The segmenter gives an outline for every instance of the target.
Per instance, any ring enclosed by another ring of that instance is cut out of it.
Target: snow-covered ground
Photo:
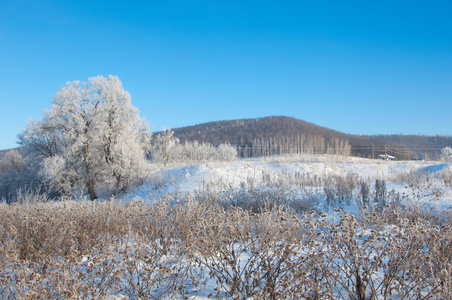
[[[129,203],[120,209],[128,209],[127,222],[137,213],[146,206],[168,197],[180,200],[200,197],[210,193],[243,195],[251,191],[264,191],[257,196],[279,195],[265,192],[273,189],[299,199],[308,199],[311,192],[316,211],[307,209],[305,215],[295,221],[289,218],[284,219],[277,210],[253,216],[258,222],[250,221],[251,217],[230,219],[218,215],[218,211],[213,211],[213,215],[201,216],[196,208],[197,201],[190,201],[180,206],[184,210],[181,218],[176,220],[172,225],[187,218],[189,208],[196,213],[187,220],[194,229],[185,238],[184,245],[197,250],[192,253],[198,260],[184,256],[177,258],[163,251],[153,253],[149,244],[137,243],[132,236],[108,254],[84,256],[79,263],[75,262],[74,269],[89,282],[88,266],[93,266],[100,278],[108,278],[115,270],[122,276],[118,281],[123,286],[106,295],[108,299],[129,299],[128,294],[135,295],[135,285],[142,280],[150,281],[156,273],[163,282],[171,282],[170,278],[160,271],[159,267],[172,268],[180,263],[181,271],[190,269],[197,277],[197,284],[186,283],[186,295],[177,295],[176,299],[209,299],[209,295],[217,295],[222,298],[232,299],[225,287],[229,285],[218,282],[224,271],[248,270],[261,281],[253,264],[262,267],[266,261],[277,262],[279,246],[288,235],[286,229],[307,221],[309,225],[305,233],[316,243],[299,243],[300,235],[286,243],[290,259],[283,262],[288,266],[310,264],[303,261],[305,255],[315,262],[319,251],[330,257],[320,259],[329,271],[330,266],[338,274],[333,276],[338,283],[346,284],[350,274],[346,270],[349,259],[359,252],[360,257],[368,256],[373,259],[381,255],[386,264],[391,253],[379,253],[387,246],[399,246],[396,242],[384,244],[386,236],[396,236],[398,231],[415,236],[419,235],[417,229],[404,224],[394,225],[385,225],[377,231],[363,225],[352,234],[358,244],[348,243],[344,232],[353,227],[346,223],[356,221],[355,215],[359,214],[360,183],[367,183],[370,189],[369,201],[375,197],[375,182],[385,180],[387,194],[396,199],[395,194],[399,195],[400,201],[425,204],[441,213],[452,206],[451,167],[439,162],[417,161],[386,161],[334,156],[306,156],[301,157],[276,157],[264,159],[250,159],[227,162],[210,161],[205,163],[156,168],[145,184],[115,199]],[[324,186],[330,179],[339,177],[352,179],[355,183],[350,200],[328,206]],[[251,228],[248,236],[254,237],[239,242],[223,241],[205,246],[209,234],[218,231],[219,217],[224,221],[220,237],[228,233]],[[281,234],[272,247],[267,248],[268,241],[253,224],[270,224],[267,235]],[[374,268],[372,275],[376,284],[385,278],[385,267]],[[332,292],[336,299],[347,299],[347,293],[338,284]],[[165,289],[165,284],[159,281],[153,287],[158,295],[160,288]],[[338,245],[341,256],[329,251]],[[320,226],[310,224],[322,219],[327,221]],[[115,201],[100,201],[96,204],[108,204],[115,205]],[[357,246],[349,253],[345,244]],[[377,299],[387,299],[379,289]],[[143,268],[148,265],[157,267],[149,272]],[[449,263],[444,270],[448,275],[452,267]],[[164,237],[159,236],[155,244],[163,243]],[[449,184],[443,179],[446,171],[449,175]],[[92,282],[99,282],[99,278],[93,277]],[[239,278],[247,279],[240,271]],[[370,236],[378,236],[373,243]],[[353,218],[346,218],[348,211]],[[217,270],[215,263],[223,267]],[[132,264],[134,269],[124,268]],[[131,283],[126,282],[124,278],[129,278]],[[431,228],[421,228],[425,232]],[[434,227],[431,232],[438,233]],[[446,241],[450,236],[444,234]],[[167,217],[165,209],[162,214]],[[86,201],[90,205],[96,203]],[[279,229],[273,231],[272,226]],[[72,278],[69,271],[67,277]]]
[[[187,166],[181,166],[158,169],[151,174],[148,182],[142,186],[119,198],[126,201],[141,200],[148,203],[157,201],[160,197],[169,196],[183,197],[185,195],[195,195],[200,192],[208,190],[217,192],[234,189],[268,186],[275,182],[291,184],[295,179],[296,175],[314,178],[324,178],[330,175],[347,176],[347,174],[353,174],[370,183],[372,189],[376,179],[382,179],[386,181],[388,192],[393,190],[401,195],[412,193],[412,189],[408,185],[408,181],[402,179],[408,175],[416,176],[416,174],[429,173],[429,181],[421,184],[428,185],[428,190],[422,195],[416,195],[417,200],[425,201],[444,208],[452,206],[452,188],[444,184],[443,180],[435,177],[435,173],[442,171],[449,166],[440,162],[430,161],[387,161],[348,157],[324,156],[309,156],[300,158],[290,157],[279,157],[263,159],[248,159],[231,162],[210,162]],[[431,191],[435,191],[433,196]]]
[[[329,176],[346,176],[351,174],[369,183],[371,190],[375,189],[374,185],[377,179],[385,180],[388,194],[392,191],[399,194],[404,201],[411,201],[427,205],[440,211],[452,207],[452,187],[446,185],[443,180],[436,175],[450,167],[439,162],[419,161],[384,161],[345,157],[314,156],[299,158],[277,158],[240,160],[232,162],[209,162],[201,164],[163,168],[155,171],[146,184],[122,197],[122,201],[132,201],[141,200],[148,203],[156,202],[162,197],[170,196],[183,198],[188,195],[196,196],[204,191],[222,192],[234,190],[246,190],[252,188],[265,188],[274,184],[278,185],[285,184],[293,189],[297,189],[296,181],[302,176],[325,179]],[[215,294],[214,289],[216,285],[213,279],[208,279],[203,290],[192,299],[207,299],[206,296],[211,293]],[[342,209],[349,211],[353,214],[358,213],[357,205],[359,196],[359,187],[355,187],[354,197],[349,205],[341,205]],[[322,186],[317,186],[318,206],[326,208],[324,194],[318,192],[323,190]],[[335,209],[326,209],[328,218],[334,218]],[[250,258],[242,257],[244,263]]]

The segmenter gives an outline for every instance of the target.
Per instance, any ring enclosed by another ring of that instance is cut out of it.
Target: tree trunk
[[[94,201],[94,200],[98,198],[97,197],[95,193],[94,184],[94,180],[93,178],[89,178],[88,183],[88,190],[90,197],[90,199]]]

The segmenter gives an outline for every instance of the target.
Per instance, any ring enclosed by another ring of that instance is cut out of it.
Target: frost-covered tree
[[[237,148],[229,144],[221,144],[217,147],[216,152],[216,159],[218,160],[227,161],[231,161],[237,158]]]
[[[152,152],[152,159],[156,162],[163,163],[165,167],[172,161],[177,159],[177,157],[180,151],[179,143],[179,139],[173,136],[174,132],[170,129],[165,128],[163,132],[156,137],[154,145]]]
[[[450,147],[446,147],[441,150],[441,152],[440,157],[442,161],[444,161],[446,163],[451,163],[452,161],[452,148]]]
[[[100,188],[113,193],[124,190],[131,184],[140,180],[145,176],[148,164],[145,157],[150,145],[150,136],[146,122],[139,115],[138,109],[132,106],[130,94],[123,87],[117,76],[98,76],[89,78],[87,82],[74,81],[59,89],[52,102],[50,110],[44,112],[43,120],[31,120],[18,136],[19,144],[29,147],[34,155],[43,159],[41,173],[51,186],[66,194],[72,194],[82,191],[88,191],[91,200],[97,199],[97,192]]]
[[[190,155],[189,160],[197,161],[198,162],[210,160],[214,158],[215,148],[209,143],[199,143],[198,141],[194,141],[191,143],[186,143],[187,148],[191,148],[190,152],[191,156]]]

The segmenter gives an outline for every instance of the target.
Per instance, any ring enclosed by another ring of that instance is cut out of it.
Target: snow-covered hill
[[[150,176],[148,181],[142,186],[119,198],[125,201],[141,200],[145,202],[155,202],[161,197],[168,196],[182,198],[188,195],[194,195],[205,192],[222,192],[230,190],[236,190],[286,185],[288,188],[295,189],[300,188],[299,183],[307,178],[316,179],[321,182],[330,176],[355,176],[358,180],[368,182],[372,190],[377,179],[385,180],[388,192],[393,190],[403,196],[413,192],[414,184],[425,192],[421,195],[416,195],[416,200],[427,201],[443,207],[452,206],[452,188],[444,184],[444,180],[438,174],[448,169],[448,165],[432,161],[385,161],[348,157],[326,156],[305,156],[301,158],[289,157],[279,157],[263,159],[247,159],[230,162],[209,162],[201,164],[156,169]],[[359,189],[357,187],[353,194],[356,201],[359,197]],[[320,194],[318,199],[322,205],[324,197]],[[304,192],[306,192],[306,185],[302,185]],[[317,191],[322,190],[320,186]]]

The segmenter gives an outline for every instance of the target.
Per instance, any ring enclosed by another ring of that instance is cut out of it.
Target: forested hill
[[[304,153],[315,154],[319,153],[344,154],[365,157],[377,157],[385,152],[390,155],[397,153],[397,158],[404,159],[412,158],[413,154],[402,146],[370,137],[365,137],[343,133],[291,117],[277,116],[270,117],[211,122],[173,129],[175,137],[179,138],[181,142],[192,141],[206,142],[216,145],[223,143],[230,143],[240,148],[240,155],[245,157],[278,154],[285,154]]]
[[[342,133],[301,120],[289,117],[279,116],[270,116],[270,117],[247,119],[243,119],[223,121],[217,121],[173,129],[175,135],[183,142],[186,140],[197,140],[211,143],[216,145],[227,141],[237,145],[250,143],[257,138],[270,138],[303,134],[320,135],[326,137],[345,137]]]

